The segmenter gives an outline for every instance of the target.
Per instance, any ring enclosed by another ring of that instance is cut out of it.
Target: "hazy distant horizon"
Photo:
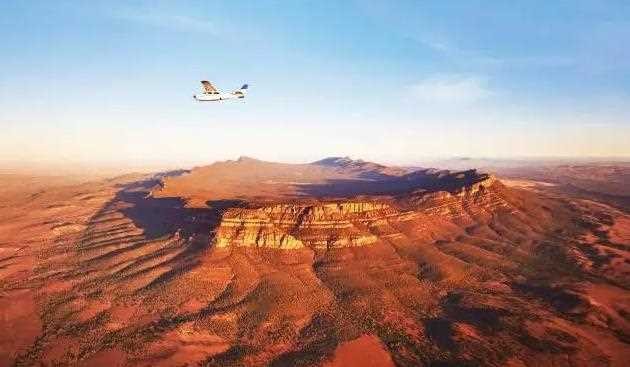
[[[288,161],[284,160],[276,161],[250,156],[237,156],[224,159],[204,160],[193,162],[139,162],[121,161],[99,162],[25,161],[14,161],[0,160],[0,174],[36,174],[56,176],[71,175],[95,177],[110,177],[114,175],[132,173],[154,173],[164,171],[182,169],[189,169],[229,160],[237,160],[242,157],[246,157],[271,162],[295,164],[304,164],[330,157],[346,157],[343,155],[329,155],[310,160],[300,161]],[[411,167],[426,167],[445,168],[465,166],[472,168],[481,168],[485,165],[518,167],[523,165],[542,164],[574,164],[587,163],[601,164],[610,163],[630,163],[630,157],[518,157],[502,158],[480,157],[427,157],[405,162],[374,161],[354,156],[349,156],[350,159],[369,161],[385,165]]]

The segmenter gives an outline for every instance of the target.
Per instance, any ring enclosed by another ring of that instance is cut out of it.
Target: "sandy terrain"
[[[22,190],[14,177],[8,179],[0,207],[0,330],[11,330],[0,336],[0,366],[76,365],[89,366],[153,366],[194,365],[217,366],[478,366],[625,366],[630,350],[630,215],[616,206],[589,198],[547,191],[548,186],[524,179],[504,185],[484,177],[434,171],[409,176],[408,171],[353,161],[325,161],[313,167],[272,164],[244,159],[167,175],[137,175],[87,182],[64,182],[22,177]],[[255,238],[288,230],[303,246],[290,249],[272,248],[277,237]],[[363,213],[365,204],[349,206],[347,211],[325,212],[359,200],[389,205]],[[272,215],[264,210],[279,201],[287,212]],[[217,236],[228,236],[225,247],[216,247]],[[270,233],[255,226],[278,226]],[[266,246],[240,246],[249,243],[262,243]],[[393,190],[382,194],[385,185]]]

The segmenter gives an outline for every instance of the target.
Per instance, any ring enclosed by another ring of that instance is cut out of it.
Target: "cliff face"
[[[474,217],[489,215],[498,211],[503,211],[514,212],[513,208],[505,198],[502,192],[504,188],[503,184],[493,176],[487,176],[482,179],[469,185],[464,186],[451,192],[443,191],[415,194],[409,195],[406,199],[410,206],[427,215],[436,216],[451,220],[465,218],[470,221]]]
[[[397,215],[398,211],[387,204],[374,202],[352,201],[354,202],[338,202],[314,204],[278,204],[252,209],[235,208],[227,210],[224,214],[215,236],[216,247],[241,246],[247,246],[289,249],[295,249],[304,247],[319,248],[362,246],[376,242],[377,238],[370,231],[370,226],[384,218]]]
[[[383,234],[394,235],[398,232],[395,228],[408,222],[429,220],[464,221],[468,222],[501,208],[510,210],[510,206],[495,189],[501,185],[493,176],[485,176],[480,180],[452,191],[421,192],[413,192],[387,202],[382,198],[375,198],[371,200],[345,200],[316,203],[302,203],[298,202],[275,204],[254,208],[230,208],[223,213],[222,220],[215,233],[214,242],[216,247],[242,246],[287,249],[297,249],[305,247],[316,249],[324,249],[370,245],[378,241],[378,236]]]

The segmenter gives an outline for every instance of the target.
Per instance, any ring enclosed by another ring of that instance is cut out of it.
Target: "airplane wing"
[[[204,93],[209,94],[217,94],[220,92],[208,81],[201,81],[201,83],[203,87]]]

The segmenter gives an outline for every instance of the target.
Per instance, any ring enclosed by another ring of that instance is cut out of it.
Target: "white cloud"
[[[441,54],[455,62],[469,66],[486,67],[494,68],[501,67],[568,67],[575,66],[576,62],[575,58],[566,55],[556,54],[535,54],[525,57],[516,57],[491,55],[484,51],[462,47],[453,42],[446,37],[442,36],[420,34],[409,36],[419,43],[437,53]]]
[[[169,14],[142,14],[126,13],[119,16],[122,19],[156,27],[169,29],[178,31],[217,34],[217,27],[210,20],[185,15]]]
[[[477,76],[465,75],[438,75],[423,80],[409,87],[409,91],[413,99],[425,102],[472,103],[484,99],[494,94],[488,87],[485,79]]]

